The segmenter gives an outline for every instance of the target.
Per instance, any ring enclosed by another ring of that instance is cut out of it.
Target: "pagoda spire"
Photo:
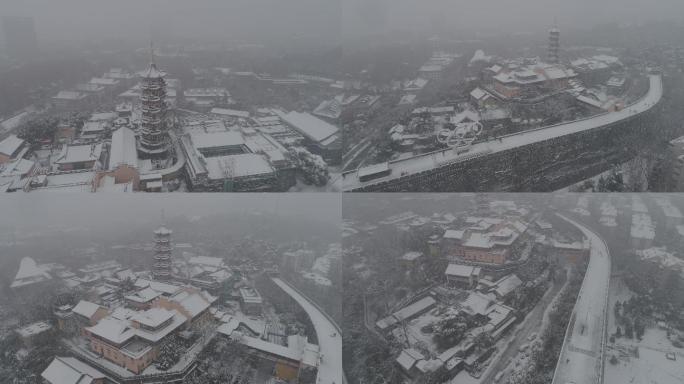
[[[150,40],[150,46],[149,50],[150,60],[150,66],[155,67],[156,69],[156,65],[154,51],[154,44],[153,40]]]

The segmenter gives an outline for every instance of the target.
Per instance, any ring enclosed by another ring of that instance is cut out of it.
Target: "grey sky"
[[[315,37],[322,39],[333,39],[339,36],[340,9],[338,0],[201,0],[195,1],[177,0],[1,0],[0,15],[34,16],[39,38],[56,41],[110,38],[149,40],[151,33],[157,31],[192,38],[212,38],[228,41],[260,41],[274,39],[303,39]]]
[[[29,15],[35,18],[38,34],[44,44],[54,41],[81,41],[87,38],[149,39],[152,30],[192,38],[211,38],[228,41],[281,41],[294,39],[336,42],[342,25],[346,35],[356,36],[400,29],[412,31],[437,29],[456,30],[463,28],[495,29],[525,31],[547,27],[556,18],[561,26],[567,28],[571,26],[588,27],[604,22],[636,23],[667,19],[679,21],[684,13],[684,3],[680,0],[660,0],[648,2],[641,0],[385,0],[116,0],[0,0],[0,15]]]
[[[26,195],[13,195],[0,200],[0,211],[2,215],[0,222],[0,228],[9,228],[13,230],[29,230],[33,228],[58,227],[64,230],[86,227],[100,223],[116,224],[155,220],[161,220],[163,210],[165,217],[184,216],[188,218],[235,212],[260,212],[265,216],[277,214],[285,217],[292,216],[294,221],[299,217],[321,221],[335,225],[339,225],[341,214],[341,203],[338,194],[317,193],[287,194],[135,194],[127,195],[113,194],[105,196],[101,194],[33,193]]]
[[[352,34],[361,30],[367,31],[382,29],[401,29],[416,30],[440,27],[448,29],[505,29],[515,31],[524,31],[548,27],[556,19],[561,26],[584,28],[607,22],[626,23],[639,23],[663,19],[679,21],[684,10],[684,2],[677,0],[661,0],[649,2],[640,0],[452,0],[345,0],[345,30]]]

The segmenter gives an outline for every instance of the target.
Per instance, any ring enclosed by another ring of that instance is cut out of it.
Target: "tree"
[[[433,339],[439,348],[446,349],[458,344],[464,336],[466,331],[471,328],[472,322],[460,314],[440,320],[435,324]]]
[[[626,319],[625,322],[625,334],[628,338],[633,339],[634,335],[633,331],[633,327],[631,319]]]
[[[50,116],[44,116],[29,120],[21,124],[18,128],[18,137],[22,138],[30,143],[35,143],[44,140],[49,139],[51,140],[56,132],[59,122],[58,118]]]
[[[642,320],[638,317],[637,317],[634,322],[634,328],[636,335],[636,337],[640,340],[641,340],[645,332],[645,326]]]
[[[474,339],[474,342],[475,346],[481,350],[485,350],[489,348],[494,345],[494,340],[489,333],[482,332]]]
[[[321,187],[326,185],[329,179],[329,173],[327,165],[321,156],[313,154],[304,148],[298,147],[292,147],[290,151],[291,156],[298,168],[300,169],[304,179],[305,184]]]
[[[615,336],[619,338],[620,337],[622,337],[622,330],[620,326],[617,326],[616,333],[615,331]]]
[[[614,355],[613,354],[610,360],[610,362],[612,365],[616,365],[618,362],[618,360],[616,356]]]
[[[183,349],[181,344],[176,336],[171,336],[160,346],[159,353],[155,362],[155,367],[160,370],[165,371],[169,369],[174,365],[180,360],[181,353]]]

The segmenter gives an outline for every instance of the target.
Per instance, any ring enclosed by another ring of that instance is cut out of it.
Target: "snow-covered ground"
[[[673,384],[684,383],[684,349],[676,349],[667,337],[666,331],[652,326],[646,328],[642,341],[625,337],[617,338],[615,344],[609,343],[606,354],[604,384],[637,383],[662,384]],[[614,305],[617,300],[624,302],[630,298],[633,294],[626,286],[620,277],[612,279],[610,288],[609,309],[608,313],[609,321],[609,333],[613,333],[616,328],[615,318],[613,311]],[[618,363],[614,365],[608,362],[612,355],[618,357]],[[676,361],[671,360],[666,357],[666,353],[674,353]],[[639,358],[635,356],[633,350],[638,347]]]
[[[591,246],[589,264],[576,302],[574,307],[553,380],[553,384],[578,383],[598,383],[602,374],[603,348],[605,331],[607,306],[611,268],[610,255],[606,243],[595,233],[583,225],[563,216],[559,216],[577,227],[589,241]]]
[[[273,281],[299,304],[309,316],[316,332],[318,340],[321,358],[319,364],[316,384],[343,384],[342,355],[342,341],[340,331],[337,327],[320,309],[287,283],[279,278],[272,278]]]

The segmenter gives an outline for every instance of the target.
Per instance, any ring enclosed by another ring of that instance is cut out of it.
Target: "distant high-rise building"
[[[147,159],[152,158],[160,158],[165,157],[168,151],[169,142],[167,128],[168,130],[168,122],[166,98],[166,83],[164,79],[165,72],[158,70],[153,56],[149,66],[149,68],[141,73],[141,79],[140,83],[141,93],[141,121],[140,128],[141,136],[139,142],[138,150],[141,158]]]
[[[553,64],[558,64],[560,61],[559,55],[560,45],[560,30],[555,26],[549,30],[549,34],[548,57],[548,61]]]
[[[154,231],[154,243],[155,241],[154,250],[154,259],[152,271],[153,277],[156,280],[165,280],[169,279],[171,275],[172,253],[172,249],[171,239],[172,231],[163,226]]]
[[[33,18],[27,17],[3,17],[2,21],[2,25],[5,42],[5,46],[8,57],[13,60],[25,61],[35,59],[38,53],[38,45],[34,22]]]

